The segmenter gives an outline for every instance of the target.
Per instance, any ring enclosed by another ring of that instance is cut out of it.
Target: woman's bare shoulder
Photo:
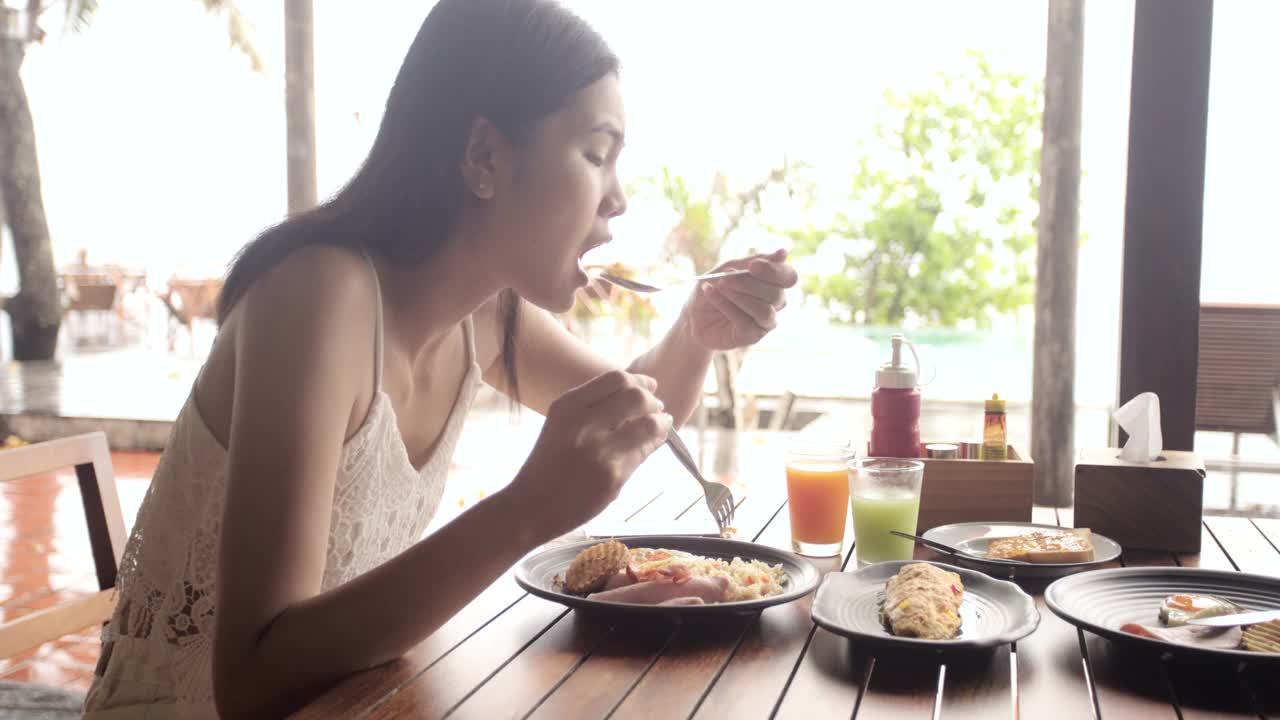
[[[347,249],[330,246],[315,246],[296,251],[262,274],[245,295],[238,311],[259,321],[289,324],[342,335],[351,330],[372,335],[373,320],[378,300],[376,278],[368,262],[360,255]]]

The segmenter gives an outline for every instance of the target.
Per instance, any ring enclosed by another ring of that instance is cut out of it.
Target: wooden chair
[[[0,483],[74,466],[79,484],[99,588],[99,592],[24,616],[0,625],[0,658],[10,657],[89,626],[108,621],[114,608],[116,578],[126,539],[125,524],[118,496],[106,437],[101,431],[9,449],[0,452]]]
[[[169,280],[167,291],[157,296],[174,319],[186,327],[193,352],[195,348],[194,327],[197,320],[216,320],[217,301],[224,281],[220,278],[186,279],[176,277]],[[173,350],[174,339],[171,333],[169,349]]]
[[[1265,434],[1277,441],[1277,390],[1280,386],[1280,306],[1263,305],[1202,304],[1200,317],[1196,409],[1196,429],[1233,433],[1233,456],[1239,454],[1240,434]]]
[[[108,275],[97,273],[65,273],[61,276],[64,313],[69,317],[73,316],[82,322],[96,316],[101,320],[105,319],[108,324],[112,322],[113,315],[118,317],[119,311],[117,300],[119,288],[116,278]],[[111,333],[109,325],[99,336],[104,342],[109,341]],[[73,334],[80,335],[84,332],[82,327],[80,332]]]

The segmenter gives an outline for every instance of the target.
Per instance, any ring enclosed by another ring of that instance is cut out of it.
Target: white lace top
[[[102,633],[103,652],[85,702],[86,718],[214,718],[211,658],[217,554],[228,470],[228,455],[202,419],[192,393],[180,412],[126,545],[118,579],[118,603],[112,619]],[[390,399],[381,389],[382,311],[379,298],[375,353],[376,394],[364,423],[343,447],[335,485],[322,591],[344,583],[397,555],[420,538],[442,499],[447,469],[463,423],[480,381],[470,316],[462,324],[469,365],[437,447],[421,470],[414,470],[400,434]]]

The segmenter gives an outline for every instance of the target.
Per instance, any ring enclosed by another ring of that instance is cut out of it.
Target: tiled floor
[[[97,590],[89,541],[73,468],[53,474],[39,475],[0,484],[0,618],[6,621]],[[0,659],[0,679],[36,683],[80,690],[87,689],[100,649],[96,625],[10,658]],[[150,481],[159,455],[150,453],[117,452],[112,457],[126,527],[130,527]]]

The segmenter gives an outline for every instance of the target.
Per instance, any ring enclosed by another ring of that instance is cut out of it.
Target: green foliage
[[[719,263],[721,249],[746,218],[759,216],[765,204],[765,196],[775,189],[780,188],[793,195],[799,172],[806,166],[786,159],[752,186],[740,191],[730,190],[724,176],[717,174],[707,195],[701,199],[694,199],[685,179],[664,165],[660,177],[643,177],[630,184],[627,189],[629,195],[658,195],[669,203],[677,218],[667,237],[664,249],[665,258],[687,257],[698,273],[709,271]]]
[[[968,319],[986,327],[993,314],[1008,313],[1033,301],[1042,96],[1041,85],[1016,74],[997,72],[978,53],[970,52],[968,68],[960,74],[940,74],[935,87],[900,95],[888,91],[875,128],[875,142],[866,148],[839,209],[824,224],[780,231],[791,238],[795,255],[815,254],[827,243],[837,243],[844,263],[834,274],[807,277],[804,290],[823,299],[836,316],[847,322],[897,326],[910,314],[926,325],[951,326]]]
[[[98,9],[98,0],[66,0],[65,7],[65,26],[74,32],[81,32],[87,28],[93,15]]]
[[[235,0],[200,0],[205,10],[211,14],[225,16],[227,23],[227,34],[229,46],[243,54],[249,61],[254,72],[266,73],[266,64],[254,38],[253,27]],[[65,0],[65,22],[68,29],[73,32],[83,32],[88,28],[94,15],[99,8],[99,0]]]

